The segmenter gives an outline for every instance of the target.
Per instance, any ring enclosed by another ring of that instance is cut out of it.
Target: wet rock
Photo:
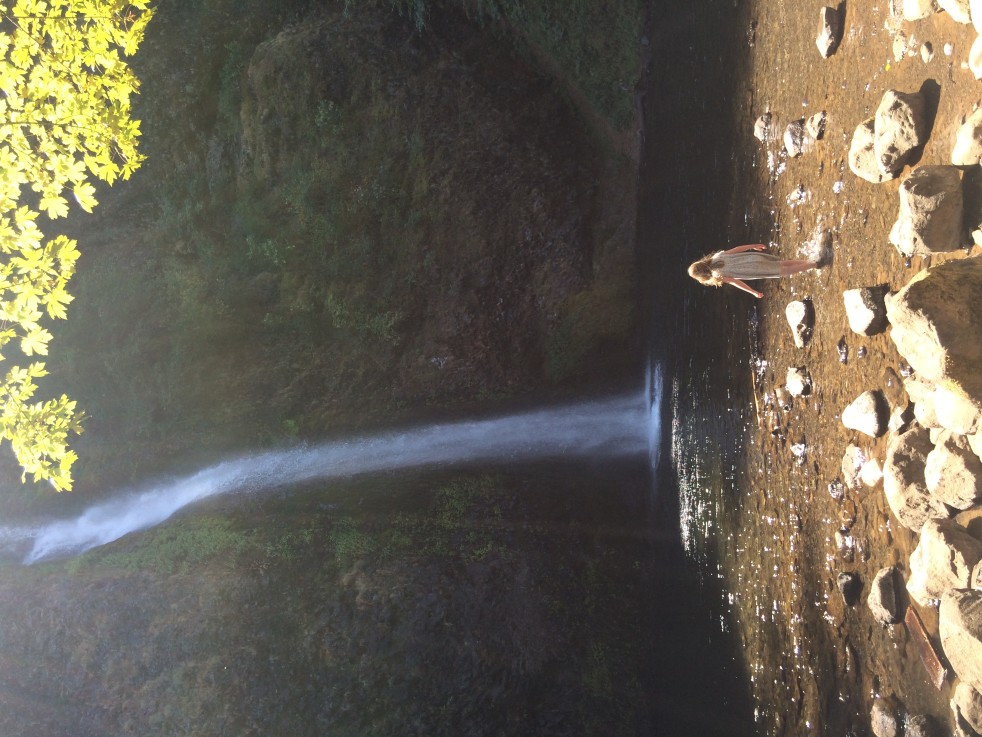
[[[772,114],[770,112],[766,112],[758,117],[754,125],[754,137],[765,144],[770,139],[771,135]]]
[[[899,192],[899,210],[898,217],[891,230],[889,240],[903,256],[910,257],[914,255],[953,251],[962,247],[963,200],[960,170],[956,167],[943,165],[918,166],[902,183]]]
[[[876,737],[902,737],[902,723],[900,717],[900,706],[893,698],[876,698],[873,703],[870,715],[870,724],[871,730]]]
[[[911,530],[918,531],[927,520],[934,518],[948,518],[949,511],[942,502],[929,493],[924,478],[924,472],[927,455],[933,448],[926,429],[916,426],[906,432],[891,439],[886,452],[883,481],[885,497],[893,513],[901,524]]]
[[[851,140],[848,158],[850,170],[857,176],[872,183],[880,183],[895,178],[897,174],[890,172],[883,172],[880,167],[874,149],[875,136],[874,129],[874,118],[870,118],[857,126]]]
[[[883,472],[880,463],[875,459],[871,459],[863,465],[860,474],[860,479],[864,485],[871,488],[876,486],[883,479]]]
[[[866,461],[865,453],[856,444],[849,444],[846,449],[841,462],[841,471],[845,486],[851,489],[856,489],[860,488],[860,473]]]
[[[787,372],[785,385],[789,393],[794,397],[806,396],[811,393],[812,383],[811,376],[804,367],[790,367]]]
[[[982,363],[982,312],[975,307],[982,303],[982,259],[975,257],[948,261],[919,273],[892,298],[887,301],[887,314],[892,327],[890,335],[898,350],[924,380],[937,384],[946,379],[956,385],[975,402],[982,404],[982,371],[977,370]]]
[[[795,158],[801,155],[804,151],[806,143],[806,133],[803,119],[799,119],[789,124],[784,133],[783,140],[785,149],[789,157]]]
[[[912,376],[905,380],[905,388],[914,405],[913,412],[916,419],[923,427],[928,429],[940,427],[934,408],[934,385],[918,376]]]
[[[954,521],[949,519],[930,519],[925,522],[920,531],[919,541],[910,558],[910,574],[906,588],[911,597],[923,606],[929,606],[949,589],[966,588],[970,585],[973,566],[982,558],[982,543],[972,537]]]
[[[885,626],[895,624],[901,621],[904,608],[903,581],[901,573],[896,566],[881,568],[873,579],[867,599],[867,604],[875,620]]]
[[[850,572],[840,572],[837,577],[836,583],[844,602],[848,606],[854,606],[859,600],[862,588],[862,584],[861,580],[857,574]]]
[[[801,348],[808,344],[812,335],[815,319],[814,308],[810,300],[796,300],[788,304],[785,312],[788,323],[791,328],[795,346]]]
[[[965,510],[982,501],[982,461],[970,449],[967,442],[959,436],[947,433],[927,456],[925,468],[925,482],[929,491],[947,505],[958,510]]]
[[[949,662],[959,678],[977,691],[982,690],[982,591],[962,589],[949,591],[942,596],[939,614],[939,632],[942,648]]]
[[[881,392],[877,391],[865,391],[843,410],[841,417],[842,424],[846,427],[863,433],[872,437],[879,437],[885,433],[889,414],[887,403]]]
[[[916,21],[930,16],[938,11],[938,7],[935,0],[902,0],[901,12],[905,20],[910,21]]]
[[[816,140],[821,140],[824,136],[827,123],[827,114],[824,110],[812,115],[806,120],[805,129],[809,136]]]
[[[852,536],[847,532],[837,530],[834,535],[834,540],[837,554],[841,560],[847,563],[853,563],[855,556],[855,542]]]
[[[955,687],[950,704],[955,717],[956,723],[962,720],[973,730],[977,733],[982,733],[982,696],[977,689],[968,683],[963,681]]]
[[[982,107],[972,113],[965,122],[959,128],[956,134],[956,138],[951,158],[951,164],[958,166],[975,166],[982,160]]]
[[[886,327],[886,309],[884,301],[885,288],[879,287],[863,287],[845,290],[843,294],[843,299],[848,321],[852,331],[861,335],[869,336],[882,332]]]
[[[969,0],[936,0],[939,7],[950,15],[949,16],[958,23],[967,24],[971,24],[972,22]]]
[[[844,336],[841,337],[836,346],[839,362],[843,364],[848,364],[848,345]]]
[[[961,390],[958,385],[948,381],[942,381],[935,387],[932,398],[935,415],[939,424],[954,433],[965,435],[971,435],[977,433],[982,427],[982,408]]]
[[[839,45],[841,38],[842,21],[836,8],[826,6],[820,10],[819,19],[819,29],[816,41],[816,45],[821,55],[826,58],[832,55]]]
[[[774,396],[776,405],[785,412],[790,411],[793,405],[791,393],[784,386],[780,386],[775,389]]]
[[[915,149],[924,144],[927,140],[928,122],[924,97],[921,93],[906,93],[895,90],[886,90],[874,116],[874,156],[880,172],[892,179],[897,176],[910,159]]]

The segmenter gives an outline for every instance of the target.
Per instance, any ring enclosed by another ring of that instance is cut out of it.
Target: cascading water
[[[52,557],[74,555],[116,540],[126,534],[158,525],[183,508],[205,498],[232,492],[254,492],[315,480],[327,480],[395,470],[458,466],[475,463],[518,463],[549,459],[575,458],[608,459],[649,456],[653,467],[657,465],[661,442],[662,370],[658,365],[648,369],[644,395],[628,394],[482,419],[436,424],[281,451],[271,451],[222,462],[181,479],[159,483],[91,507],[76,518],[30,527],[0,528],[0,545],[10,550],[27,550],[23,562],[28,564]]]

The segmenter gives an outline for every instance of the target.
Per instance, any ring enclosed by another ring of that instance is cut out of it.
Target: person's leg
[[[781,276],[789,276],[807,270],[817,268],[818,262],[811,260],[782,260],[779,265]]]

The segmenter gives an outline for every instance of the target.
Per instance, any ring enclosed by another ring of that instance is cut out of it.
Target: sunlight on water
[[[33,563],[46,558],[73,555],[113,541],[129,533],[158,525],[181,509],[203,499],[233,492],[254,492],[316,480],[327,480],[396,470],[450,467],[476,463],[507,464],[556,459],[605,459],[649,457],[654,469],[659,458],[662,372],[658,366],[648,372],[643,396],[635,393],[488,418],[429,425],[358,438],[245,456],[217,464],[184,478],[158,483],[91,507],[76,518],[37,526],[0,528],[0,545],[10,550],[23,550],[30,545],[23,562]]]

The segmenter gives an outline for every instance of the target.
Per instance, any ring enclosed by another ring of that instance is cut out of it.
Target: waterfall
[[[278,451],[269,451],[226,460],[182,478],[160,482],[119,494],[82,512],[78,517],[35,526],[0,528],[0,547],[29,549],[23,563],[30,564],[47,558],[74,555],[116,540],[126,534],[158,525],[183,508],[205,498],[235,492],[255,492],[316,480],[327,480],[396,470],[453,467],[476,463],[510,464],[543,460],[637,458],[647,456],[657,465],[661,440],[661,369],[657,366],[648,371],[644,394],[632,393],[484,418],[425,425]]]

